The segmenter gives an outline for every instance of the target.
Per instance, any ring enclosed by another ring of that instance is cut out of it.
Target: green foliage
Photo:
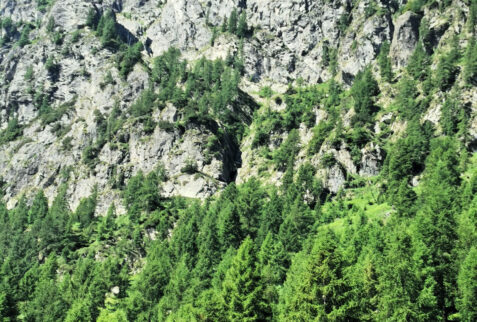
[[[17,30],[17,26],[15,25],[10,17],[5,17],[4,19],[0,19],[0,26],[3,30],[3,32],[0,38],[0,45],[1,45],[5,44],[11,41],[13,36],[16,34]]]
[[[358,73],[355,80],[351,91],[354,101],[354,107],[356,114],[354,121],[355,124],[360,124],[364,125],[370,122],[374,113],[376,108],[374,105],[373,97],[379,94],[379,88],[377,83],[373,76],[370,68],[366,68],[365,70]]]
[[[457,40],[455,37],[452,43],[452,49],[447,53],[441,57],[437,66],[436,72],[435,83],[437,87],[444,91],[448,90],[454,83],[456,79],[459,70],[456,63],[460,56]]]
[[[118,47],[118,37],[116,27],[116,20],[114,12],[109,10],[103,13],[99,19],[98,23],[96,27],[96,33],[99,38],[100,36],[101,43],[103,47],[116,48]],[[87,22],[93,23],[88,20]],[[88,18],[89,20],[89,15]]]
[[[425,18],[423,18],[420,23],[419,30],[419,35],[420,41],[423,45],[425,50],[428,52],[432,51],[432,33],[431,33],[428,20]]]
[[[390,46],[389,42],[386,42],[382,44],[378,57],[378,62],[380,69],[380,74],[382,78],[388,82],[390,82],[391,81],[393,77],[391,61],[389,57],[389,54]]]
[[[418,93],[415,81],[405,75],[400,81],[398,85],[398,89],[399,91],[396,100],[397,109],[404,119],[410,120],[420,115],[420,112],[418,108],[417,100]]]
[[[146,116],[150,114],[152,111],[155,105],[155,100],[157,96],[156,95],[153,90],[149,89],[147,89],[142,92],[140,96],[131,106],[131,114],[136,117]]]
[[[30,81],[32,80],[34,76],[33,68],[30,64],[30,66],[28,66],[24,76],[24,78],[26,81]]]
[[[50,17],[47,23],[46,28],[47,32],[51,33],[51,31],[52,33],[55,27],[55,22],[54,17]]]
[[[247,11],[243,10],[240,15],[238,22],[237,31],[237,36],[241,37],[245,37],[246,36],[248,32],[248,28],[246,12]]]
[[[439,121],[442,128],[444,134],[448,135],[452,135],[456,134],[461,126],[459,125],[464,125],[464,128],[467,128],[465,123],[469,116],[466,110],[462,106],[459,102],[457,98],[453,96],[448,96],[445,101],[441,108],[441,117]]]
[[[373,135],[372,128],[379,88],[369,68],[358,74],[350,91],[343,91],[335,81],[308,87],[300,80],[283,95],[275,95],[280,113],[265,106],[251,116],[257,106],[239,87],[243,65],[242,49],[230,54],[226,61],[201,59],[192,63],[181,59],[179,50],[172,48],[152,61],[150,85],[130,108],[122,112],[117,101],[108,115],[94,111],[95,137],[83,148],[83,161],[93,169],[99,162],[98,155],[108,141],[112,149],[125,149],[129,134],[121,128],[130,116],[133,127],[140,121],[148,134],[156,127],[151,115],[172,103],[179,113],[177,123],[161,122],[158,127],[178,135],[194,127],[210,131],[205,146],[209,159],[222,156],[218,146],[237,147],[251,122],[252,145],[283,174],[279,187],[265,185],[253,178],[241,184],[230,183],[219,193],[202,201],[161,195],[161,183],[166,176],[163,166],[147,174],[116,166],[109,169],[114,187],[122,190],[123,205],[117,211],[113,202],[105,215],[98,206],[109,192],[98,187],[73,210],[68,203],[74,190],[68,189],[69,175],[59,175],[55,182],[62,182],[50,207],[43,191],[35,192],[31,201],[29,191],[10,210],[0,201],[0,315],[3,320],[54,321],[244,321],[251,320],[270,321],[422,321],[475,320],[477,182],[474,158],[469,158],[467,134],[470,109],[459,101],[460,89],[454,85],[460,58],[458,47],[435,59],[440,61],[433,82],[446,81],[444,96],[439,124],[444,136],[436,139],[432,123],[422,121],[422,113],[428,106],[431,74],[425,23],[421,24],[421,41],[397,87],[397,97],[390,109],[401,117],[406,128],[387,141]],[[322,146],[347,147],[355,164],[361,163],[363,149],[372,139],[386,159],[381,175],[369,178],[347,173],[346,190],[333,195],[321,181],[321,171],[316,170],[316,154],[321,152],[321,167],[337,165],[333,152],[321,150]],[[105,13],[101,19],[92,11],[87,20],[107,47],[118,49],[117,58],[119,73],[124,79],[141,58],[141,43],[127,48],[118,42],[114,14]],[[48,94],[39,87],[33,99],[42,123],[62,132],[60,120],[75,102],[53,107]],[[7,128],[0,133],[2,143],[17,139],[23,133],[12,111]],[[223,32],[234,28],[241,38],[249,35],[244,11],[226,23]],[[378,61],[382,78],[391,81],[388,44],[382,46]],[[464,60],[464,80],[471,86],[474,44],[469,43]],[[300,131],[304,127],[314,132],[307,149],[313,165],[300,153]],[[350,127],[340,117],[353,104],[357,116]],[[198,171],[196,161],[188,159],[181,171],[192,175]],[[336,70],[336,52],[329,47],[323,58]],[[327,118],[316,124],[316,109],[326,110]],[[265,98],[274,97],[270,88],[263,87],[259,94]],[[0,181],[0,188],[9,194],[16,187]],[[71,146],[71,135],[62,140],[65,151]],[[440,3],[421,2],[417,11]],[[113,83],[112,73],[107,73],[103,84]],[[446,64],[456,69],[449,79]],[[278,148],[270,152],[278,137],[282,142]],[[31,69],[24,78],[35,78]]]
[[[342,32],[345,32],[349,25],[351,21],[351,16],[353,15],[346,13],[348,12],[344,12],[340,17],[338,25],[338,29]]]
[[[92,169],[96,166],[99,161],[97,157],[102,148],[106,142],[106,137],[107,125],[104,117],[99,110],[95,110],[94,114],[95,116],[95,120],[97,131],[97,138],[95,142],[91,141],[89,145],[82,151],[82,159],[84,163]]]
[[[125,206],[132,211],[146,211],[150,212],[158,208],[160,202],[159,189],[159,181],[157,175],[153,172],[146,176],[145,177],[141,171],[138,174],[131,178],[130,178],[124,191],[123,196],[125,202]]]
[[[80,30],[76,30],[72,33],[71,37],[71,41],[72,43],[76,43],[80,40],[81,36],[81,32]]]
[[[453,261],[449,255],[453,253],[457,238],[455,216],[455,202],[456,196],[455,192],[460,183],[457,167],[456,149],[455,142],[448,138],[432,141],[431,152],[426,161],[426,168],[423,179],[423,189],[420,199],[421,207],[416,217],[416,234],[420,241],[418,254],[421,255],[421,263],[426,271],[429,266],[433,267],[430,276],[435,284],[432,290],[436,302],[435,311],[431,313],[431,319],[446,319],[455,309],[454,298],[457,272]]]
[[[285,102],[287,107],[283,116],[282,126],[289,130],[298,128],[302,122],[309,127],[311,127],[315,124],[316,116],[312,110],[321,100],[323,98],[323,94],[316,86],[311,86],[308,88],[302,88],[295,94],[289,94],[285,96]]]
[[[30,27],[29,25],[25,25],[22,29],[19,40],[18,41],[18,45],[21,47],[23,47],[29,44],[30,44],[29,35],[30,31]]]
[[[268,86],[265,86],[261,88],[259,92],[259,96],[263,98],[271,98],[273,94],[273,93],[272,89]]]
[[[310,155],[312,155],[318,153],[321,147],[325,140],[329,135],[333,128],[333,126],[332,122],[326,121],[321,121],[318,125],[313,128],[313,136],[309,144],[308,153]]]
[[[45,64],[45,68],[47,71],[50,77],[55,80],[57,78],[60,71],[60,66],[57,62],[53,56],[49,56],[46,61]]]
[[[37,6],[40,12],[45,12],[49,6],[51,6],[53,2],[53,0],[36,0]]]
[[[474,32],[475,27],[477,23],[477,1],[473,0],[470,0],[470,4],[469,13],[467,21],[468,30],[471,32]]]
[[[238,86],[240,80],[239,59],[229,63],[233,66],[227,66],[222,60],[209,61],[203,58],[187,69],[187,62],[180,59],[180,50],[171,48],[161,56],[155,58],[151,72],[153,81],[159,87],[158,100],[162,107],[167,102],[171,102],[180,109],[183,123],[201,124],[216,132],[217,122],[224,126],[224,131],[231,135],[234,140],[240,140],[245,130],[244,123],[247,119],[238,103],[242,99],[252,102],[240,92]],[[251,108],[256,107],[252,104]]]
[[[227,19],[225,16],[223,19],[223,22],[221,26],[221,32],[226,32],[227,30]]]
[[[291,164],[293,164],[293,160],[296,154],[299,150],[299,141],[300,139],[298,131],[294,128],[288,135],[286,139],[275,152],[273,156],[273,159],[276,165],[279,170],[284,170]]]
[[[210,45],[213,46],[215,45],[215,41],[218,35],[218,31],[216,26],[215,25],[212,29],[212,34],[210,42]]]
[[[225,304],[225,314],[228,321],[246,321],[263,320],[267,315],[267,308],[262,295],[262,286],[260,283],[260,278],[256,263],[255,252],[252,240],[250,238],[246,238],[238,249],[237,254],[233,259],[231,264],[226,273],[225,278],[222,284],[222,294]]]
[[[465,52],[464,61],[464,72],[463,77],[466,83],[471,86],[477,84],[477,47],[475,37],[472,37],[468,44]],[[477,1],[475,5],[477,8]]]
[[[23,126],[19,124],[18,119],[16,118],[11,118],[8,123],[6,128],[0,132],[0,144],[3,144],[14,140],[18,138],[22,135],[23,131]]]
[[[427,78],[429,73],[427,68],[430,64],[430,59],[420,41],[418,43],[414,52],[409,59],[407,69],[409,73],[415,80],[422,81]]]
[[[476,306],[477,296],[476,298],[477,290],[477,248],[472,247],[464,260],[460,269],[458,277],[459,295],[457,305],[459,310],[460,316],[463,321],[471,321],[477,318]]]
[[[95,30],[96,30],[99,19],[97,11],[93,8],[90,8],[87,15],[85,24],[91,28]]]
[[[185,163],[184,167],[181,168],[181,172],[184,173],[193,174],[197,172],[198,171],[197,167],[197,163],[193,160],[192,159],[188,159]]]
[[[76,102],[76,98],[74,98],[70,101],[63,104],[55,108],[51,107],[49,100],[46,94],[39,92],[38,94],[41,99],[41,104],[39,107],[39,116],[43,125],[51,124],[60,120],[63,116],[69,112]]]
[[[421,10],[424,5],[425,5],[426,1],[427,0],[412,0],[408,2],[404,8],[403,12],[407,11],[411,11],[415,13],[420,13]]]
[[[138,42],[133,45],[128,47],[126,51],[118,56],[119,67],[118,67],[120,74],[125,79],[132,70],[135,64],[141,60],[141,51],[143,50],[143,46],[141,42]]]
[[[412,214],[414,210],[410,206],[416,197],[408,188],[407,184],[409,184],[413,175],[420,173],[423,169],[425,160],[430,148],[429,144],[433,130],[429,123],[425,123],[421,126],[418,121],[414,121],[409,124],[406,136],[398,140],[393,148],[387,156],[386,161],[387,169],[385,171],[388,177],[388,184],[390,203],[398,205],[407,205],[399,209],[405,214]]]
[[[61,32],[57,31],[52,34],[52,41],[55,45],[59,45],[63,44],[63,40],[64,36]]]
[[[321,158],[321,163],[322,167],[327,168],[329,168],[336,164],[337,162],[333,153],[325,153]]]
[[[364,11],[366,19],[374,15],[377,11],[377,4],[373,1],[366,6]]]
[[[272,112],[269,108],[264,115],[260,115],[254,118],[257,125],[255,135],[252,142],[252,147],[255,148],[259,146],[267,144],[269,140],[269,136],[272,131],[279,131],[281,126],[282,118],[280,114],[276,112]]]
[[[346,281],[343,277],[345,268],[345,261],[338,247],[338,243],[337,239],[332,232],[325,231],[314,240],[312,249],[304,252],[296,256],[284,285],[280,314],[280,320],[308,321],[313,320],[345,320],[351,317],[349,309],[346,308],[347,304],[347,297],[350,289]]]
[[[234,8],[230,14],[227,26],[228,26],[228,31],[233,34],[234,34],[238,31],[237,30],[238,14],[236,9]]]

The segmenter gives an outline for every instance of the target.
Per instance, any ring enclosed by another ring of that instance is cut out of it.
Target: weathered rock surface
[[[419,25],[423,17],[410,11],[398,15],[397,9],[408,1],[294,0],[206,0],[105,0],[100,2],[57,0],[49,7],[39,8],[36,1],[18,0],[0,0],[0,17],[10,17],[18,27],[12,41],[0,49],[0,129],[5,129],[10,119],[17,118],[23,129],[23,137],[0,146],[0,176],[6,183],[5,199],[11,207],[22,193],[33,194],[37,188],[43,188],[51,200],[60,184],[68,181],[71,204],[74,208],[97,184],[101,191],[99,213],[103,213],[110,203],[119,199],[119,191],[113,187],[115,181],[125,181],[139,171],[149,172],[163,166],[168,178],[161,188],[165,196],[179,195],[204,198],[214,193],[231,181],[243,182],[252,176],[263,174],[270,162],[251,146],[251,137],[247,135],[238,147],[228,138],[219,144],[213,157],[207,154],[206,143],[212,132],[201,126],[165,130],[158,126],[148,135],[141,126],[128,119],[123,125],[118,142],[105,144],[98,152],[98,162],[92,166],[84,165],[82,153],[97,137],[99,131],[94,117],[97,109],[106,119],[116,106],[126,115],[130,106],[149,85],[150,60],[172,46],[180,49],[184,58],[193,61],[203,56],[211,59],[235,57],[243,52],[244,70],[243,90],[260,102],[256,94],[264,84],[271,85],[280,95],[285,92],[288,84],[300,78],[309,83],[318,83],[334,78],[345,85],[350,85],[357,73],[369,64],[378,75],[376,59],[384,42],[391,42],[390,56],[397,77],[413,52],[419,39]],[[369,176],[378,174],[384,157],[379,145],[369,145],[361,150],[361,162],[353,160],[348,146],[334,147],[325,145],[317,155],[309,156],[305,152],[312,135],[312,130],[302,124],[300,128],[300,148],[296,168],[308,161],[320,170],[320,157],[325,153],[332,153],[338,163],[329,169],[322,169],[316,173],[331,192],[338,192],[345,184],[347,174]],[[126,79],[122,79],[118,70],[115,53],[101,46],[101,42],[85,24],[88,12],[94,8],[99,11],[113,10],[121,33],[146,45],[141,64],[137,64]],[[438,50],[450,29],[463,30],[462,22],[455,22],[434,10],[422,13],[430,25],[429,51]],[[245,11],[250,32],[243,40],[229,33],[221,33],[211,42],[214,26],[218,31],[233,9]],[[43,124],[38,117],[42,93],[50,96],[52,109],[64,108],[64,113],[50,124]],[[169,104],[152,115],[154,121],[177,122],[181,117],[177,107]],[[438,125],[442,98],[437,98],[424,118]],[[401,133],[407,124],[392,121],[393,113],[388,113],[380,120],[396,134]],[[20,37],[20,27],[28,23],[32,28],[29,37],[31,43],[21,47],[14,44]],[[287,132],[271,133],[269,149],[273,152],[286,137]],[[471,122],[471,148],[477,151],[477,124],[474,116]],[[475,112],[475,91],[470,90],[461,100]],[[328,118],[327,112],[318,107],[314,110],[317,125]],[[343,127],[350,128],[354,110],[343,111]],[[272,170],[267,175],[271,183],[277,183],[284,173]],[[58,72],[53,76],[45,67],[49,57],[55,62]],[[191,159],[197,167],[196,173],[188,173],[182,169]],[[286,111],[286,103],[268,102],[275,111]],[[252,107],[243,105],[246,121],[252,117]],[[53,42],[53,32],[62,35],[62,41]],[[53,31],[48,31],[46,27],[49,20],[54,22]],[[113,82],[104,83],[109,72]],[[79,39],[74,40],[74,31],[80,31]],[[376,124],[376,134],[381,131],[381,124]],[[458,14],[450,12],[450,18]]]
[[[394,31],[393,40],[391,45],[390,54],[393,65],[396,69],[405,66],[409,58],[412,54],[416,46],[419,39],[419,26],[421,17],[411,11],[410,10],[397,18],[394,27]]]

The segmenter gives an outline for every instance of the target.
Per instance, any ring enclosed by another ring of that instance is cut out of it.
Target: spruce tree
[[[473,86],[477,84],[477,47],[475,37],[472,37],[467,46],[464,59],[464,79],[467,85]],[[477,3],[475,6],[477,7]]]
[[[287,321],[338,320],[346,320],[350,318],[350,313],[347,308],[350,288],[347,282],[344,278],[345,262],[341,252],[338,246],[338,241],[335,235],[330,231],[325,230],[319,233],[313,243],[313,246],[309,253],[301,253],[295,258],[284,286],[281,301],[281,313],[280,318]]]
[[[354,100],[354,107],[356,114],[354,121],[360,124],[365,125],[371,121],[372,114],[374,113],[374,106],[373,97],[379,93],[379,88],[377,83],[369,67],[363,71],[359,72],[352,87],[351,92],[352,96]]]
[[[33,224],[36,220],[41,220],[47,215],[48,209],[48,201],[45,196],[43,190],[39,190],[34,199],[32,203],[32,205],[28,213],[28,222],[29,224]]]
[[[231,13],[228,22],[228,30],[231,34],[235,34],[237,32],[237,28],[238,14],[236,9],[234,8]]]
[[[473,321],[477,320],[477,251],[477,247],[472,247],[466,257],[460,268],[458,279],[458,295],[457,306],[459,311],[460,317],[462,321]]]
[[[237,35],[242,38],[246,36],[248,31],[247,18],[245,10],[243,10],[240,15],[237,28]]]
[[[261,210],[260,221],[257,239],[257,243],[259,244],[263,242],[268,233],[278,234],[280,226],[283,221],[282,216],[283,202],[278,193],[277,189],[273,188],[269,194],[270,195],[270,199]]]
[[[384,257],[381,263],[377,267],[378,274],[377,297],[378,301],[377,306],[377,312],[376,316],[377,320],[392,320],[396,321],[413,320],[417,320],[417,313],[419,310],[415,302],[418,295],[418,279],[415,275],[415,269],[412,257],[412,244],[411,237],[405,228],[406,222],[394,222],[384,233],[386,237],[384,248]]]
[[[160,300],[158,306],[158,320],[162,321],[167,319],[171,314],[173,312],[178,310],[180,306],[189,303],[191,303],[192,299],[190,295],[190,272],[187,266],[188,258],[187,260],[187,254],[179,260],[175,269],[171,274],[169,282],[164,291],[165,291],[164,296]]]
[[[388,82],[390,82],[391,81],[393,76],[392,69],[391,61],[389,57],[390,46],[389,42],[384,42],[381,47],[380,50],[378,57],[378,62],[380,69],[380,74],[382,78]]]
[[[407,67],[407,70],[412,77],[416,80],[420,81],[425,80],[428,76],[427,72],[427,68],[430,64],[430,60],[421,42],[418,42],[414,52],[409,59]]]
[[[451,43],[451,50],[447,53],[441,56],[437,66],[435,79],[435,83],[437,87],[444,91],[448,90],[454,83],[456,79],[456,75],[458,71],[456,64],[460,56],[460,50],[457,36],[454,36]]]
[[[228,203],[220,211],[218,215],[218,230],[219,238],[221,242],[222,246],[222,250],[226,250],[230,247],[238,247],[242,238],[242,232],[241,228],[240,217],[237,211],[232,203]]]
[[[248,236],[243,242],[238,250],[237,254],[233,259],[230,267],[226,273],[225,278],[222,284],[222,294],[226,307],[226,313],[228,321],[254,321],[264,319],[267,310],[267,306],[264,302],[262,293],[263,289],[260,279],[259,272],[256,265],[256,257],[253,242]]]
[[[415,236],[418,247],[416,257],[420,258],[422,277],[420,283],[421,290],[425,288],[428,278],[432,278],[435,284],[432,291],[436,299],[436,310],[429,318],[434,319],[448,319],[455,311],[455,304],[453,300],[455,289],[457,272],[452,256],[454,255],[457,237],[455,216],[458,209],[456,194],[456,189],[460,182],[457,166],[456,150],[455,143],[449,138],[433,141],[431,153],[426,161],[426,170],[423,180],[423,190],[419,200],[420,210],[416,216],[415,227]]]

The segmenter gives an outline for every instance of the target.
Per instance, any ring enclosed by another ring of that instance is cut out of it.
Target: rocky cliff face
[[[310,84],[323,83],[333,78],[347,87],[364,67],[370,65],[379,79],[376,59],[383,44],[389,43],[392,66],[397,75],[405,67],[419,40],[419,27],[422,19],[427,19],[432,38],[425,50],[434,51],[445,47],[451,34],[463,29],[462,16],[468,15],[468,7],[460,3],[439,14],[438,8],[427,9],[419,14],[399,11],[406,1],[294,0],[203,1],[199,0],[107,0],[100,2],[62,0],[50,1],[6,0],[0,2],[0,15],[3,21],[9,20],[16,30],[2,23],[2,38],[7,39],[0,50],[0,126],[5,130],[13,119],[17,120],[22,134],[0,145],[0,171],[5,193],[4,198],[11,207],[21,193],[32,194],[38,188],[44,189],[51,199],[62,182],[68,182],[72,208],[76,206],[81,198],[88,196],[96,184],[100,192],[100,213],[120,196],[118,185],[139,171],[148,172],[162,169],[167,174],[162,189],[165,196],[207,197],[231,181],[243,181],[256,174],[263,161],[251,143],[253,130],[253,110],[264,101],[257,93],[263,85],[270,85],[275,92],[282,95],[287,89],[287,84],[300,80]],[[242,55],[244,70],[240,88],[247,99],[240,101],[240,109],[244,111],[243,123],[250,128],[241,141],[228,137],[212,143],[216,152],[210,155],[208,141],[215,134],[209,127],[198,125],[169,128],[157,125],[162,121],[171,124],[184,118],[180,108],[171,104],[153,113],[154,129],[147,129],[130,115],[129,108],[151,84],[150,76],[153,58],[165,53],[171,47],[178,48],[191,66],[203,56],[211,60]],[[348,147],[323,145],[316,155],[310,158],[303,152],[312,135],[310,126],[301,125],[300,134],[300,148],[297,166],[308,161],[321,170],[317,173],[331,191],[336,192],[342,187],[348,174],[370,176],[378,174],[384,157],[380,147],[372,144],[362,148],[360,160],[352,160]],[[130,45],[138,41],[144,45],[139,59],[125,78],[121,76],[116,52],[104,46],[86,22],[92,10],[98,14],[112,10],[116,20],[115,28],[124,43]],[[118,109],[125,119],[113,140],[102,145],[95,153],[93,162],[85,162],[85,151],[97,140],[101,125],[98,119],[114,118]],[[219,32],[224,20],[228,18],[234,8],[247,15],[248,35],[241,40],[232,34]],[[48,97],[48,107],[58,112],[47,122],[40,117],[43,97]],[[328,168],[321,166],[319,161],[325,153],[332,153],[338,163]],[[475,89],[469,89],[464,104],[475,106],[477,98]],[[315,106],[316,125],[326,118],[319,106]],[[352,116],[351,111],[341,115],[346,129]],[[284,173],[273,170],[269,178],[272,183]],[[282,131],[276,134],[277,142],[282,142],[288,133]],[[273,103],[270,108],[277,111],[284,108],[284,103]],[[389,122],[390,117],[377,121],[376,128]],[[432,107],[439,107],[441,103],[437,98]],[[195,169],[191,172],[184,168],[188,165]]]

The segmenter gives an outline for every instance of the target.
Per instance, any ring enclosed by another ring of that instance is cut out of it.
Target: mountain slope
[[[1,1],[0,96],[0,221],[1,253],[0,316],[16,320],[379,320],[475,320],[475,192],[477,136],[477,47],[476,43],[477,5],[476,1],[332,1],[207,1],[99,1]]]

